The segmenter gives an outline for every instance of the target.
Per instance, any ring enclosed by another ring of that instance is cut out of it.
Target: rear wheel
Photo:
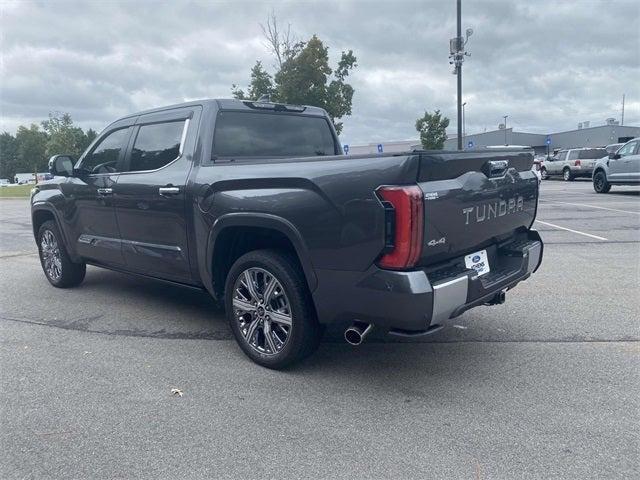
[[[60,288],[67,288],[77,286],[83,281],[86,271],[86,263],[76,263],[71,260],[68,254],[57,225],[54,221],[49,220],[43,223],[39,229],[37,239],[39,254],[42,267],[46,277],[53,286]]]
[[[611,184],[607,180],[606,175],[601,169],[594,174],[593,181],[593,186],[596,193],[608,193],[611,188]]]
[[[567,167],[566,166],[563,170],[563,180],[566,181],[571,181],[573,180],[573,176],[570,169]]]
[[[322,332],[322,328],[318,322],[305,279],[296,259],[288,253],[275,250],[257,250],[244,255],[235,262],[227,277],[225,289],[225,300],[226,314],[234,336],[245,354],[255,362],[267,368],[280,369],[309,355],[318,347]]]

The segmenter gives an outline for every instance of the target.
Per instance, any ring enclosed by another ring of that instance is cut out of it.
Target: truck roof
[[[213,105],[222,110],[253,110],[247,103],[263,104],[264,105],[269,104],[305,108],[298,113],[314,115],[327,115],[326,111],[319,107],[304,105],[295,105],[273,102],[261,102],[254,100],[222,99],[201,99],[174,104],[155,108],[137,112],[121,117],[121,119],[178,108],[200,105]]]

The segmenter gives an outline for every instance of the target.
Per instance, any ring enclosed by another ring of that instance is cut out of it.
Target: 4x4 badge
[[[430,240],[427,244],[428,246],[432,247],[437,245],[446,243],[446,237],[443,237],[437,240],[435,239]]]

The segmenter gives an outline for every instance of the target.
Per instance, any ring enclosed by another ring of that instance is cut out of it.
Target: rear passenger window
[[[576,150],[573,150],[569,152],[569,155],[568,160],[573,160],[578,159],[578,154],[580,153]]]
[[[170,163],[178,157],[180,153],[180,145],[182,138],[185,125],[185,120],[172,122],[144,125],[139,128],[134,144],[129,165],[129,171],[142,171],[158,169]]]
[[[607,156],[607,151],[604,149],[589,149],[587,150],[583,150],[579,151],[579,158],[582,159],[598,159]]]

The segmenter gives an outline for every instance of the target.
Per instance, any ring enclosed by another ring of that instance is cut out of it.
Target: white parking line
[[[633,214],[640,215],[640,212],[629,211],[625,210],[614,209],[606,207],[597,206],[588,204],[574,203],[554,201],[553,201],[549,203],[552,203],[570,205],[587,207],[597,209],[607,210],[616,212]]]
[[[575,230],[560,226],[550,223],[538,220],[536,220],[536,222],[555,228],[567,231],[599,240],[603,241],[607,241],[608,239],[606,238],[591,234]]]

